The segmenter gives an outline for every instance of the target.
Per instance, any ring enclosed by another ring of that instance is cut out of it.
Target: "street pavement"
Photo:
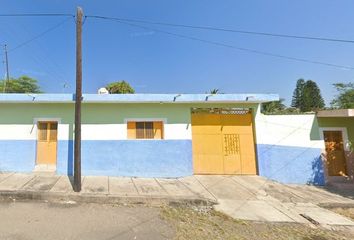
[[[161,209],[157,208],[138,206],[131,207],[125,206],[116,206],[108,204],[81,204],[63,203],[59,204],[39,202],[17,202],[0,202],[0,210],[1,214],[0,223],[0,239],[22,240],[33,239],[72,240],[78,239],[93,240],[99,239],[110,240],[116,239],[129,240],[139,239],[150,240],[155,240],[172,239],[174,235],[173,229],[164,221],[159,216]]]

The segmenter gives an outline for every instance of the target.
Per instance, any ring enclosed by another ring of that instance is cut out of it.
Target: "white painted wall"
[[[0,140],[37,140],[37,125],[38,124],[35,123],[31,124],[0,124]],[[68,140],[69,138],[69,125],[67,124],[58,124],[58,140]]]
[[[313,148],[323,148],[324,144],[323,140],[310,140],[312,126],[315,116],[314,114],[310,115],[269,115],[257,114],[255,122],[256,130],[256,134],[257,144],[279,145],[282,146],[306,147]]]
[[[183,123],[184,124],[165,124],[164,127],[164,138],[167,139],[192,139],[191,124],[187,124]]]
[[[37,126],[34,124],[1,124],[0,127],[0,140],[35,140],[37,135]]]
[[[126,123],[122,124],[82,124],[82,140],[127,140],[127,124]],[[169,140],[176,139],[174,140],[181,139],[191,139],[191,128],[190,124],[172,124],[164,123],[164,139]]]
[[[126,140],[127,138],[127,125],[125,124],[82,124],[81,130],[82,132],[82,137],[81,135],[82,140]]]
[[[127,123],[121,124],[82,124],[82,140],[127,140]],[[37,140],[37,123],[31,124],[0,124],[0,140]],[[191,139],[191,124],[172,124],[164,123],[164,139],[169,140],[176,139],[174,140],[183,139]],[[58,123],[58,140],[63,140],[74,139],[69,137],[69,124],[62,124]]]

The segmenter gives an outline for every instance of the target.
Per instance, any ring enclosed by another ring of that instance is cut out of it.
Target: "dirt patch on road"
[[[330,208],[328,209],[337,213],[353,220],[354,220],[354,208],[346,208],[339,207],[335,208]]]
[[[349,233],[349,231],[333,231],[317,228],[312,228],[306,225],[289,223],[287,224],[281,223],[268,223],[236,220],[216,211],[209,209],[197,209],[177,207],[167,207],[162,209],[161,214],[162,219],[168,222],[176,231],[176,235],[175,239],[181,240],[188,239],[214,240],[215,239],[248,239],[263,240],[278,239],[311,240],[349,239],[354,239],[354,234]]]

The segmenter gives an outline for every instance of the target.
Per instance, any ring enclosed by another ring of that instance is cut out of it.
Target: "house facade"
[[[135,94],[109,95],[87,94],[83,96],[82,115],[82,175],[93,175],[156,177],[177,177],[197,174],[257,174],[256,151],[254,125],[254,119],[259,110],[260,103],[278,99],[278,95],[223,94],[217,95],[199,94]],[[70,94],[2,94],[0,98],[0,152],[0,171],[32,172],[37,169],[51,169],[58,174],[73,175],[74,97]]]
[[[286,183],[308,183],[320,185],[325,183],[325,166],[321,157],[324,150],[324,140],[320,138],[319,126],[315,115],[279,116],[267,116],[260,113],[260,104],[279,99],[278,95],[270,94],[111,94],[104,95],[95,94],[84,94],[82,106],[82,175],[154,177],[181,177],[195,174],[246,175],[259,175]],[[60,175],[73,175],[74,123],[74,96],[70,94],[0,94],[0,171],[32,172],[45,170],[54,171]]]

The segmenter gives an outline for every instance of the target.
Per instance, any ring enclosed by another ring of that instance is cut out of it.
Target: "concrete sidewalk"
[[[134,178],[126,177],[86,176],[82,178],[82,191],[76,194],[73,190],[71,178],[67,176],[59,176],[48,174],[44,174],[0,173],[0,196],[3,198],[28,199],[66,201],[95,202],[104,203],[137,203],[158,204],[175,202],[198,205],[211,205],[216,203],[216,199],[193,177],[189,177],[181,179]]]
[[[214,176],[211,178],[208,176],[196,176],[196,177],[217,200],[219,204],[215,205],[215,209],[237,219],[273,222],[292,222],[309,224],[309,222],[324,226],[354,226],[354,222],[347,218],[321,207],[321,205],[334,206],[350,206],[354,207],[354,200],[331,193],[322,188],[313,186],[301,185],[288,185],[282,184],[257,176]]]
[[[161,205],[174,203],[200,205],[215,205],[215,209],[237,219],[276,222],[316,223],[320,225],[341,226],[354,226],[353,221],[321,207],[321,205],[350,206],[354,207],[354,200],[329,192],[322,188],[303,185],[285,185],[257,176],[192,176],[175,179],[157,178],[104,177],[93,177],[87,176],[82,178],[82,193],[73,192],[70,179],[66,176],[35,174],[0,173],[0,198],[5,199],[32,199],[58,201],[67,201],[109,203],[141,203]]]

